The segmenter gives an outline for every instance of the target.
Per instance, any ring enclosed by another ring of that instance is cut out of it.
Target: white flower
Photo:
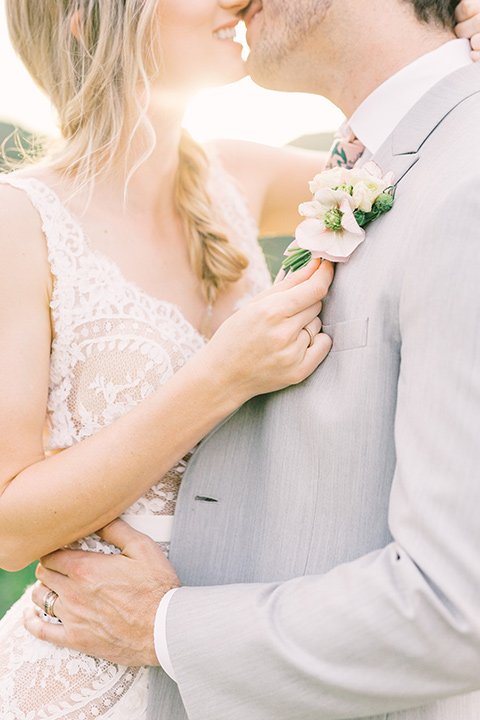
[[[309,186],[312,193],[314,195],[320,190],[324,188],[333,188],[338,187],[344,184],[346,177],[348,177],[348,170],[341,167],[334,167],[315,176],[312,181],[309,182]]]
[[[365,232],[362,226],[374,220],[393,206],[394,193],[386,189],[393,187],[394,174],[390,172],[383,176],[379,166],[371,160],[363,166],[350,169],[339,167],[317,174],[310,183],[313,199],[299,205],[299,213],[306,218],[297,228],[294,241],[287,249],[285,253],[287,257],[283,264],[285,271],[298,269],[308,262],[311,256],[318,257],[336,262],[345,262],[365,238]],[[389,193],[388,202],[384,199],[376,205],[376,201],[385,192]],[[368,215],[375,206],[375,212]]]
[[[345,262],[359,244],[363,241],[365,233],[358,224],[353,213],[354,205],[351,197],[347,192],[327,188],[316,191],[315,200],[310,203],[305,203],[302,214],[308,218],[298,226],[295,234],[296,246],[311,251],[313,257],[319,257],[336,262]]]
[[[375,201],[385,188],[383,183],[374,180],[365,182],[363,181],[357,183],[353,186],[352,197],[355,207],[356,207],[365,212],[370,212]]]

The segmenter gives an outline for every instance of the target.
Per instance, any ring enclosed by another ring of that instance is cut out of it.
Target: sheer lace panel
[[[169,379],[206,341],[190,324],[174,304],[151,297],[125,278],[110,258],[90,250],[78,222],[48,187],[38,180],[14,176],[0,176],[0,181],[25,191],[41,217],[54,284],[51,306],[54,335],[52,343],[47,415],[49,450],[64,449],[92,435],[126,413]],[[118,720],[145,720],[149,671],[144,668],[127,668],[37,640],[23,630],[22,609],[30,601],[28,591],[0,623],[0,717],[4,720],[55,720],[60,717],[75,720],[113,719]],[[250,264],[246,272],[249,290],[239,302],[237,308],[270,284],[270,278],[257,239],[256,227],[234,182],[213,159],[210,193],[231,234],[231,239],[249,256]],[[173,515],[180,482],[190,456],[190,452],[125,512],[132,515]],[[114,554],[117,549],[93,535],[76,542],[73,548]],[[159,545],[168,553],[166,541]]]

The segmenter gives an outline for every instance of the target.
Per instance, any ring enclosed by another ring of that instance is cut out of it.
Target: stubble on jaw
[[[260,85],[274,89],[296,89],[295,85],[302,80],[299,76],[305,63],[305,49],[314,36],[316,30],[324,21],[326,15],[334,0],[263,0],[263,23],[260,36],[256,38],[247,61],[247,69],[253,80]]]

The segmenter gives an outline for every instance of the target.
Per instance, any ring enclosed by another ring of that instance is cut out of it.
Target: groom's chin
[[[255,58],[250,55],[247,59],[246,64],[246,69],[247,73],[255,84],[266,89],[285,92],[298,92],[311,93],[316,91],[306,86],[302,81],[301,76],[292,76],[291,78],[285,68],[277,68],[270,64],[259,61],[255,61]]]
[[[251,52],[246,61],[246,71],[255,84],[266,89],[282,91],[295,90],[295,87],[290,88],[286,87],[285,78],[282,78],[282,73],[269,63],[255,57],[255,52]]]

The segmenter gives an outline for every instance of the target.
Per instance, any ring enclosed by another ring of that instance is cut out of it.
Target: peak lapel
[[[435,129],[450,112],[462,102],[473,94],[480,92],[480,64],[466,65],[443,79],[421,98],[399,123],[391,135],[379,150],[372,158],[380,167],[383,173],[392,170],[395,175],[395,182],[398,183],[419,159],[422,145]]]

